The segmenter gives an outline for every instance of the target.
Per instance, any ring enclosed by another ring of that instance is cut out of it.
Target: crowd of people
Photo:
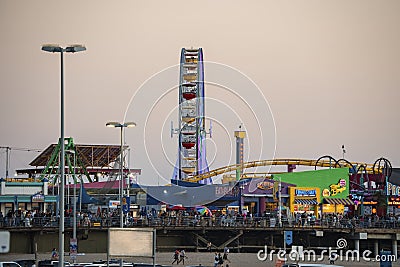
[[[283,215],[279,217],[277,214],[265,213],[260,216],[249,213],[240,214],[236,211],[220,212],[215,212],[210,216],[205,214],[201,214],[195,210],[177,210],[157,211],[154,209],[147,210],[142,208],[134,217],[131,212],[125,215],[123,220],[125,227],[168,226],[197,227],[277,227],[281,226],[290,227],[317,227],[340,228],[400,228],[400,216],[389,214],[380,217],[375,214],[360,217],[337,213],[327,213],[323,214],[318,218],[312,213],[297,213],[290,216]],[[9,210],[5,216],[0,211],[0,227],[58,227],[59,218],[55,212],[42,212],[34,210],[23,211],[19,210],[15,211]],[[120,226],[120,214],[118,209],[103,209],[95,213],[87,212],[77,212],[76,217],[78,227],[111,227]],[[73,213],[69,210],[65,210],[65,227],[72,226],[73,220]]]
[[[400,216],[395,216],[391,213],[384,216],[377,216],[376,214],[363,216],[361,217],[338,213],[325,213],[318,217],[313,213],[308,213],[304,212],[298,213],[288,216],[285,214],[279,217],[276,213],[265,213],[260,216],[249,213],[240,214],[236,212],[214,212],[211,216],[201,215],[195,211],[173,211],[161,212],[150,211],[135,218],[130,218],[128,221],[134,226],[191,226],[214,227],[277,227],[281,226],[290,227],[316,227],[339,228],[400,228]]]
[[[16,210],[18,211],[9,210],[5,216],[0,210],[0,227],[58,227],[59,216],[56,215],[56,213],[51,211],[43,212],[35,210]],[[77,220],[77,224],[80,226],[91,226],[91,222],[99,220],[99,217],[95,214],[88,212],[77,212],[76,216]],[[69,211],[65,211],[65,222],[67,226],[72,223],[73,214]]]

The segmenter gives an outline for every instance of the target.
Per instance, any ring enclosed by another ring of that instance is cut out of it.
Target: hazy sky
[[[133,148],[131,161],[134,167],[144,169],[140,180],[147,184],[156,183],[159,175],[169,179],[176,154],[176,137],[170,138],[170,121],[177,125],[176,107],[178,100],[176,86],[179,75],[176,67],[168,68],[179,63],[181,47],[203,47],[205,60],[218,63],[206,70],[206,95],[212,98],[207,104],[206,111],[215,123],[213,137],[208,146],[213,169],[233,162],[233,132],[241,122],[249,133],[247,160],[267,159],[273,157],[314,159],[327,154],[338,158],[342,156],[341,145],[346,144],[346,159],[371,163],[381,156],[387,157],[394,166],[400,166],[400,129],[398,125],[400,72],[400,1],[152,1],[101,1],[97,0],[60,2],[39,0],[35,1],[0,0],[0,91],[1,146],[42,149],[57,141],[60,131],[60,66],[59,55],[41,52],[41,45],[45,43],[71,44],[78,43],[86,45],[87,52],[65,55],[65,88],[66,92],[65,135],[74,137],[76,144],[119,144],[119,131],[104,127],[107,121],[122,121],[125,117],[139,126],[126,132],[127,143]],[[37,153],[11,150],[11,174],[18,168],[26,168]],[[5,176],[5,150],[0,150],[0,178]],[[219,75],[219,64],[226,65]]]

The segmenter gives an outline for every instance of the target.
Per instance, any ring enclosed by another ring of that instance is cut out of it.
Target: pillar
[[[48,195],[48,180],[49,179],[45,178],[43,180],[43,195]]]
[[[5,195],[5,184],[6,180],[4,178],[0,178],[0,185],[1,183],[0,191],[0,195]]]
[[[359,252],[360,252],[360,241],[361,240],[357,239],[355,241],[355,250]]]
[[[48,180],[49,179],[45,178],[43,180],[43,194],[45,197],[45,199],[48,194]],[[43,204],[43,211],[45,212],[47,209],[48,204],[45,201]]]
[[[379,240],[374,240],[374,253],[375,255],[379,255]]]
[[[397,259],[398,255],[397,254],[397,241],[396,236],[395,234],[395,239],[392,240],[392,255],[395,255],[395,259]]]
[[[274,247],[274,236],[273,231],[270,236],[271,242],[271,247]]]
[[[259,200],[259,214],[261,217],[264,213],[266,209],[266,205],[265,202],[266,198],[264,197],[260,197]]]

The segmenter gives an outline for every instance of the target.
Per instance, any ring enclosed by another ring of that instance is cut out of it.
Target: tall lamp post
[[[64,125],[64,70],[63,53],[72,53],[84,51],[87,49],[82,45],[71,45],[66,47],[62,47],[58,45],[51,44],[47,44],[43,45],[41,49],[46,52],[56,53],[60,53],[61,63],[61,117],[60,142],[61,146],[60,157],[60,164],[59,168],[60,172],[60,179],[59,202],[59,211],[60,215],[59,226],[59,263],[62,263],[58,266],[64,266],[64,211],[64,207],[65,173],[65,158]]]
[[[77,232],[77,220],[76,216],[77,210],[76,211],[77,206],[76,191],[76,177],[75,173],[76,163],[76,154],[75,150],[66,150],[65,152],[71,155],[73,155],[73,168],[72,172],[74,184],[73,197],[73,238],[72,236],[73,241],[72,244],[70,240],[70,247],[71,259],[72,257],[74,264],[76,260],[77,247],[77,242],[76,236]],[[71,245],[76,245],[72,250],[72,253],[71,250]],[[68,186],[68,190],[69,192],[69,188]]]
[[[106,122],[106,127],[118,128],[122,129],[120,131],[120,180],[119,184],[120,190],[120,194],[119,198],[120,202],[120,228],[123,228],[123,212],[122,208],[123,190],[123,129],[126,128],[131,128],[136,126],[136,123],[132,122],[118,123],[120,122],[108,122],[107,124]]]

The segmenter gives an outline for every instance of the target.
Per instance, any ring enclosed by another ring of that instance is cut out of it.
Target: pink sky
[[[81,144],[119,144],[119,131],[104,127],[106,122],[123,120],[129,101],[147,79],[164,69],[179,63],[179,55],[181,47],[203,47],[205,60],[220,63],[235,68],[252,80],[260,89],[270,106],[275,126],[260,130],[252,126],[252,114],[238,103],[234,88],[225,96],[211,85],[206,86],[206,94],[226,104],[227,109],[222,109],[210,103],[207,112],[218,121],[209,149],[214,169],[232,162],[233,132],[242,121],[250,135],[247,145],[253,150],[245,152],[248,160],[266,159],[275,156],[279,158],[307,158],[314,159],[327,154],[338,158],[342,156],[341,145],[346,144],[346,159],[371,163],[381,156],[387,157],[394,166],[399,166],[400,132],[398,125],[400,86],[400,1],[395,1],[211,1],[107,1],[103,0],[73,1],[63,4],[48,0],[28,1],[2,0],[0,4],[0,30],[1,34],[0,65],[0,111],[1,131],[0,146],[43,149],[56,142],[59,135],[59,94],[60,88],[58,55],[41,52],[41,44],[56,43],[62,44],[81,43],[87,46],[87,52],[65,56],[65,85],[66,95],[65,134]],[[140,178],[144,183],[156,184],[160,176],[167,180],[172,173],[172,167],[161,152],[163,143],[169,161],[174,161],[176,140],[169,137],[170,117],[177,125],[177,116],[172,112],[178,101],[177,92],[173,91],[164,97],[157,116],[147,118],[157,127],[145,129],[148,111],[142,107],[155,102],[152,92],[167,90],[162,83],[139,96],[134,102],[136,114],[128,113],[127,120],[135,121],[139,126],[128,130],[126,140],[133,149],[131,160],[133,167],[144,169]],[[11,174],[18,168],[25,168],[38,153],[11,151]],[[237,93],[244,97],[258,117],[264,117],[259,96],[241,87]],[[5,176],[5,151],[0,149],[0,178]],[[143,139],[145,130],[149,153],[151,159],[147,156]],[[179,72],[168,75],[178,83]],[[263,139],[262,151],[255,150]],[[212,70],[206,70],[206,77],[212,77]]]

